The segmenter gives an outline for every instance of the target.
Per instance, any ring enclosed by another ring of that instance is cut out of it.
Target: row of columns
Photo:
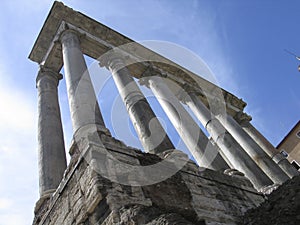
[[[260,147],[242,128],[232,117],[227,114],[223,115],[220,114],[215,116],[218,120],[226,129],[246,152],[255,162],[261,169],[263,171],[267,174],[274,183],[280,184],[284,182],[290,178],[284,173],[277,164],[273,161],[271,159]]]
[[[244,131],[253,139],[274,162],[278,164],[281,169],[291,178],[295,176],[299,175],[299,173],[295,167],[291,165],[289,161],[267,140],[249,121],[250,120],[241,120],[239,122]]]
[[[271,185],[272,181],[260,168],[243,149],[238,143],[224,127],[220,122],[209,110],[200,100],[196,94],[191,92],[184,96],[184,101],[189,107],[209,133],[216,144],[220,147],[220,151],[223,151],[223,153],[228,159],[234,168],[244,173],[255,185],[259,189],[267,185]]]
[[[260,189],[273,183],[281,184],[290,177],[298,175],[297,171],[292,170],[292,166],[281,159],[276,163],[270,158],[275,158],[274,150],[262,137],[258,139],[264,141],[264,147],[260,147],[261,143],[257,141],[257,133],[248,125],[243,129],[230,115],[213,115],[201,101],[196,94],[190,91],[178,97],[170,87],[167,80],[162,78],[159,73],[149,70],[143,74],[140,83],[149,87],[152,91],[177,131],[199,165],[216,170],[224,170],[233,167],[244,173],[252,182],[256,188]],[[56,189],[61,181],[66,165],[66,161],[61,120],[57,92],[57,86],[61,75],[41,66],[37,79],[39,115],[39,134],[38,138],[39,144],[39,165],[40,195],[42,196]],[[65,30],[61,35],[60,40],[62,49],[65,75],[74,136],[84,132],[85,128],[91,126],[102,131],[106,129],[94,90],[81,49],[78,34],[72,30]],[[110,70],[119,92],[145,151],[151,153],[158,154],[174,148],[174,146],[123,61],[121,56],[114,51],[100,58],[100,64]],[[211,142],[179,101],[179,98],[190,108],[197,118],[207,130],[216,144]]]
[[[154,75],[155,76],[149,76],[141,80],[141,84],[145,84],[150,88],[157,99],[170,120],[173,125],[184,142],[199,165],[216,170],[225,170],[229,167],[218,151],[215,147],[209,140],[193,119],[189,114],[183,107],[176,97],[165,84],[162,78]]]

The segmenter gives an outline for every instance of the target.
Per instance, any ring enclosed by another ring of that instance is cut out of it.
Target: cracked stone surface
[[[285,224],[286,225],[291,225],[300,224],[300,176],[297,176],[292,179],[286,182],[276,190],[271,193],[266,201],[262,203],[259,207],[250,210],[245,214],[244,223],[245,224],[266,225],[270,224],[277,225]]]
[[[264,200],[264,196],[256,192],[249,180],[238,176],[230,176],[220,172],[199,168],[193,161],[188,161],[184,167],[172,176],[164,180],[154,184],[143,186],[133,186],[116,183],[101,175],[108,173],[113,173],[116,168],[114,164],[109,162],[108,153],[120,161],[125,162],[131,165],[142,166],[154,164],[163,160],[158,155],[144,153],[139,150],[129,147],[109,135],[101,133],[93,133],[72,146],[72,157],[61,184],[53,195],[37,204],[35,211],[34,225],[43,224],[47,225],[62,224],[107,225],[118,224],[122,225],[128,224],[137,225],[146,224],[150,225],[159,224],[163,225],[180,224],[238,224],[242,222],[242,215],[247,211],[260,205]],[[81,157],[83,149],[89,149],[85,157]],[[97,143],[97,134],[101,141],[101,145]],[[101,173],[95,171],[96,167],[101,169]]]

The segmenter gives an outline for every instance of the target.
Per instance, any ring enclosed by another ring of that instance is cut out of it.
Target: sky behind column
[[[198,55],[208,64],[220,86],[247,102],[246,112],[253,117],[252,123],[276,146],[299,119],[300,104],[299,97],[300,74],[297,69],[300,62],[283,50],[286,49],[300,55],[299,34],[299,18],[300,2],[296,0],[254,0],[250,1],[232,0],[176,0],[128,1],[118,0],[65,0],[65,4],[89,16],[136,41],[153,40],[170,42],[186,48]],[[5,0],[1,2],[0,17],[0,140],[0,225],[18,225],[31,224],[33,216],[33,208],[38,196],[37,155],[37,97],[35,83],[38,66],[27,58],[54,1],[46,0]],[[66,146],[69,146],[71,135],[71,123],[69,119],[64,79],[59,86],[61,107],[66,137]]]

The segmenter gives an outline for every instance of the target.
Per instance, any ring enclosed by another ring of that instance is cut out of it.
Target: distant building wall
[[[297,165],[300,165],[300,121],[299,121],[284,138],[279,144],[277,147],[277,149],[281,151],[283,155],[285,155],[289,161],[297,167]]]

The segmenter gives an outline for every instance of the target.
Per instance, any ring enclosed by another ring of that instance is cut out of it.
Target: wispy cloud
[[[0,221],[4,222],[4,221],[6,222],[2,224],[17,225],[23,225],[25,220],[27,219],[21,216],[23,215],[18,214],[8,213],[6,214],[0,215]]]
[[[0,183],[3,185],[0,185],[0,224],[8,224],[19,225],[24,224],[24,220],[29,222],[32,219],[34,202],[37,197],[37,174],[32,174],[32,171],[37,171],[36,146],[36,115],[35,104],[29,100],[29,96],[25,93],[15,88],[12,82],[6,78],[13,75],[1,64],[0,69],[0,137],[1,135],[0,144]]]
[[[13,201],[10,199],[4,198],[0,198],[0,208],[1,210],[9,208],[13,205]]]

